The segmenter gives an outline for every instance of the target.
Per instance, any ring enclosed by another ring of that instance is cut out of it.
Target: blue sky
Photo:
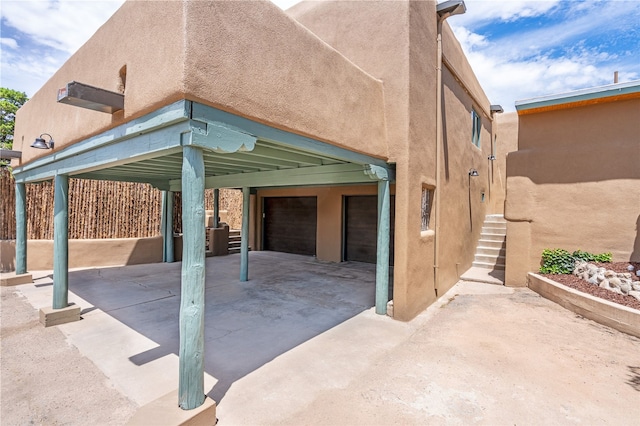
[[[618,71],[620,82],[640,79],[640,0],[466,0],[467,14],[449,17],[447,22],[452,26],[491,102],[500,104],[508,111],[514,110],[514,101],[539,96],[612,83],[614,71]],[[46,81],[122,4],[122,0],[107,1],[103,0],[2,0],[0,7],[0,85],[33,95]],[[298,0],[275,0],[276,4],[285,10]]]

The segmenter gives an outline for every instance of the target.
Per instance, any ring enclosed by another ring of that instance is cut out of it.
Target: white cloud
[[[7,47],[12,49],[16,49],[18,48],[18,44],[16,40],[11,38],[0,38],[0,44]]]
[[[2,0],[2,17],[6,25],[16,29],[28,36],[36,43],[72,54],[94,34],[97,30],[120,6],[125,0],[86,0],[80,1],[60,0],[56,1]]]
[[[640,16],[640,3],[633,1],[610,1],[562,2],[530,2],[520,1],[482,2],[467,1],[468,7],[466,23],[454,16],[449,21],[467,56],[471,65],[492,103],[499,103],[508,111],[514,110],[514,101],[523,99],[612,83],[614,71],[620,71],[620,82],[639,78],[637,40],[633,34],[638,32],[637,23]],[[512,22],[513,28],[501,28],[500,36],[490,36],[493,28],[487,20],[489,6],[499,10],[503,4],[508,12],[503,15],[494,11],[494,19],[507,21],[542,13],[536,25],[517,27],[521,22]],[[553,13],[557,23],[545,25],[545,13]],[[483,15],[479,19],[483,24],[477,24],[474,15],[479,13]],[[631,43],[626,49],[617,44]],[[483,6],[479,12],[475,5]]]
[[[507,22],[513,21],[522,18],[540,16],[548,12],[558,4],[561,0],[464,0],[468,11],[463,15],[458,15],[453,18],[461,25],[472,28],[485,24],[488,21],[493,21],[497,20]]]

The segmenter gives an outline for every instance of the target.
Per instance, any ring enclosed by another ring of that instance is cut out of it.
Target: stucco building
[[[169,216],[172,192],[183,192],[183,255],[181,337],[181,383],[180,404],[187,409],[201,404],[201,363],[193,355],[202,325],[204,274],[204,219],[203,192],[205,188],[242,188],[244,196],[243,242],[240,280],[250,279],[248,249],[284,251],[310,255],[328,261],[356,260],[376,263],[376,312],[386,313],[388,300],[393,299],[395,319],[410,320],[456,283],[460,275],[471,266],[485,215],[502,212],[505,195],[504,168],[506,153],[497,143],[494,112],[499,109],[490,104],[445,19],[465,7],[458,2],[413,1],[347,2],[303,2],[286,13],[267,1],[217,2],[177,1],[161,2],[127,1],[17,113],[14,146],[23,156],[14,162],[17,199],[16,272],[26,273],[25,183],[55,180],[54,290],[53,311],[67,308],[68,241],[66,226],[68,177],[147,182],[165,191],[163,259],[173,261],[173,239]],[[56,140],[54,150],[35,150],[30,144],[45,133]],[[104,89],[115,99],[112,103],[100,94]]]
[[[505,212],[507,223],[507,250],[506,285],[515,286],[525,285],[526,273],[539,270],[542,250],[546,249],[563,248],[570,251],[581,250],[596,253],[611,252],[615,261],[640,261],[640,81],[631,81],[516,102],[517,114],[517,151],[508,154],[507,169],[507,194]]]

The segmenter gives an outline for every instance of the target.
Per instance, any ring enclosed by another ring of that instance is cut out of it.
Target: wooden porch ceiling
[[[265,125],[203,105],[185,100],[165,107],[153,113],[66,148],[14,170],[16,182],[35,182],[53,178],[57,174],[66,174],[75,178],[149,183],[162,190],[181,191],[183,157],[182,150],[183,146],[195,146],[203,149],[205,168],[205,186],[209,188],[294,186],[371,183],[375,180],[393,180],[393,166],[380,159],[361,154]]]

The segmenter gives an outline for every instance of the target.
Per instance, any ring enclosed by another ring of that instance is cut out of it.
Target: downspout
[[[441,198],[441,162],[443,138],[442,107],[442,67],[443,63],[442,40],[442,23],[450,16],[458,14],[462,14],[466,12],[466,7],[463,0],[449,0],[437,5],[436,9],[437,19],[437,40],[436,95],[436,155],[435,164],[436,168],[435,209],[434,261],[434,284],[435,296],[438,297],[439,271],[440,234]]]
[[[439,255],[441,200],[441,163],[440,158],[442,154],[442,98],[442,23],[446,16],[442,18],[438,17],[437,22],[437,40],[436,95],[436,154],[435,163],[436,175],[435,198],[436,203],[435,208],[435,224],[434,247],[434,284],[435,296],[438,297],[439,271]]]

